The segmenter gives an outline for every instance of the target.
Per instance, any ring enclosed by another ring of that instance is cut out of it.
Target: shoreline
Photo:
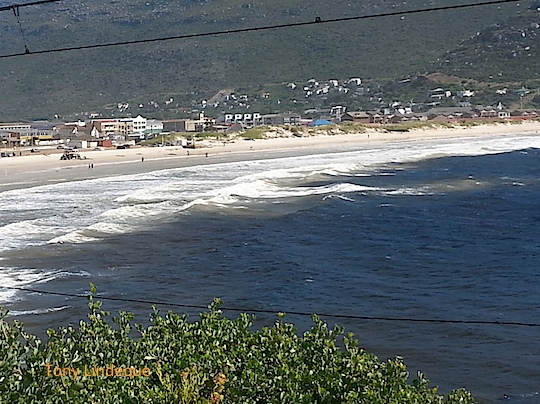
[[[514,136],[518,135],[531,136],[540,134],[540,121],[527,121],[519,124],[495,124],[461,128],[434,128],[414,130],[403,132],[383,132],[374,130],[355,134],[318,135],[307,137],[284,137],[256,140],[237,139],[233,142],[200,141],[198,149],[185,149],[180,146],[152,147],[136,147],[128,149],[113,149],[101,151],[80,151],[79,155],[87,157],[81,160],[60,160],[61,153],[51,149],[50,155],[43,149],[42,154],[0,158],[0,192],[10,190],[69,181],[76,181],[121,175],[136,174],[165,169],[240,161],[299,156],[322,153],[343,152],[355,148],[368,148],[403,142],[429,141],[488,137],[505,135]]]

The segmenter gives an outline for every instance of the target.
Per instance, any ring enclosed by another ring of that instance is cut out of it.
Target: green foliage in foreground
[[[122,311],[112,326],[107,320],[109,313],[101,310],[101,304],[89,297],[89,322],[81,321],[78,328],[64,327],[57,331],[49,330],[47,344],[24,332],[22,325],[15,320],[12,325],[5,321],[6,312],[0,313],[0,403],[285,403],[382,403],[386,404],[429,403],[474,403],[472,396],[464,390],[455,391],[445,398],[436,394],[437,388],[428,387],[429,382],[421,373],[409,384],[409,373],[400,358],[383,362],[361,349],[351,335],[344,336],[344,348],[337,347],[337,339],[344,331],[338,328],[328,329],[325,323],[313,315],[314,327],[300,337],[292,325],[278,320],[273,327],[255,331],[250,330],[252,319],[244,314],[233,320],[222,318],[216,300],[197,322],[188,322],[187,318],[170,312],[163,317],[154,309],[149,327],[135,326],[140,336],[132,338],[132,315]],[[92,370],[109,366],[137,369],[149,368],[150,376],[126,376],[127,370],[121,376],[89,375]],[[48,374],[45,364],[81,370],[76,379],[71,371],[65,377]]]

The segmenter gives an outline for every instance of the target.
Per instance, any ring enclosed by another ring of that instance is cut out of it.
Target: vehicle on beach
[[[13,157],[15,156],[15,152],[1,152],[0,155],[0,157]]]
[[[82,159],[80,155],[76,153],[70,152],[65,152],[60,158],[60,160],[67,160],[78,159],[78,160]]]
[[[35,149],[33,148],[29,151],[32,153],[38,153],[41,151],[39,149]]]

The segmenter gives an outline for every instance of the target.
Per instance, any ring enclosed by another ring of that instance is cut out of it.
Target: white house
[[[147,128],[147,119],[139,115],[135,118],[133,118],[133,129],[134,133],[142,134]]]
[[[161,133],[163,130],[163,122],[158,120],[152,119],[148,119],[146,123],[146,131],[150,133]]]

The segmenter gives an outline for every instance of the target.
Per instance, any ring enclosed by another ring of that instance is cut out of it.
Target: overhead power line
[[[403,318],[380,316],[367,316],[340,314],[317,313],[318,316],[323,317],[371,321],[381,321],[427,323],[482,325],[519,326],[536,327],[540,327],[540,323],[497,321],[464,320],[417,318]],[[176,307],[186,309],[208,310],[208,306],[164,302],[160,302],[137,299],[121,298],[117,297],[95,296],[96,300],[104,300],[146,304],[161,306]],[[59,292],[53,292],[20,287],[0,286],[1,289],[14,290],[41,294],[88,299],[89,295],[74,294]],[[251,309],[231,307],[220,307],[221,310],[248,313],[260,313],[276,315],[277,311],[273,310],[257,309]],[[297,311],[286,311],[286,314],[304,316],[311,316],[313,313]]]
[[[4,6],[0,7],[0,11],[7,11],[20,8],[43,4],[48,3],[58,2],[63,0],[43,0],[39,1],[36,1],[28,3],[13,4],[8,6]]]
[[[325,20],[320,17],[316,17],[315,21],[271,25],[258,27],[244,28],[216,31],[201,33],[186,34],[173,36],[143,39],[139,40],[123,41],[107,43],[85,45],[18,53],[0,55],[0,59],[10,58],[19,56],[55,53],[78,50],[83,50],[109,47],[157,42],[213,36],[261,31],[289,28],[319,24],[340,23],[350,21],[396,16],[400,16],[423,13],[441,11],[461,9],[485,6],[508,3],[516,3],[520,0],[496,0],[494,1],[456,5],[428,8],[404,11],[398,11],[376,14],[360,16],[338,18]]]

